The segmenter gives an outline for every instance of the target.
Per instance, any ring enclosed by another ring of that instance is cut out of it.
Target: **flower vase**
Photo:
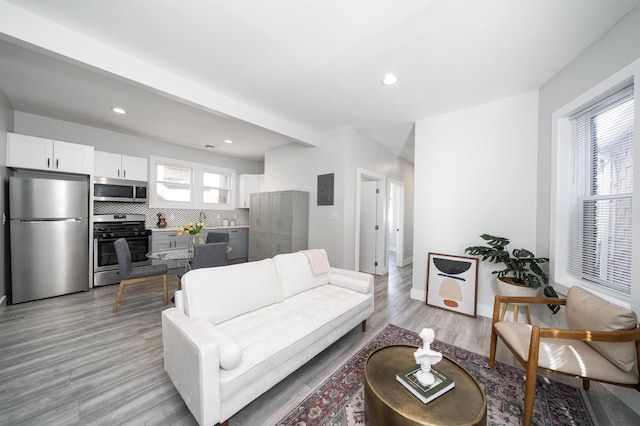
[[[188,250],[190,254],[193,254],[195,246],[198,244],[198,234],[191,234],[190,237],[189,242],[189,246]]]

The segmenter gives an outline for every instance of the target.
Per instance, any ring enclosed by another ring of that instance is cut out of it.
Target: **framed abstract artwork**
[[[478,264],[478,259],[473,257],[466,257],[434,253],[428,253],[426,304],[432,306],[449,310],[474,317],[476,317]]]

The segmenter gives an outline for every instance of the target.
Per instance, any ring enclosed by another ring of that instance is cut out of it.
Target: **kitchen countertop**
[[[225,226],[208,226],[208,225],[202,230],[205,231],[210,230],[233,229],[244,228],[248,228],[251,226],[247,225],[245,225],[239,224],[241,225]],[[154,232],[169,231],[176,231],[180,228],[182,228],[182,226],[180,227],[172,227],[160,228],[154,227],[150,229]]]

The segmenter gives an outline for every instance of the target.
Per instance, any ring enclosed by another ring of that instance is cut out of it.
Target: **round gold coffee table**
[[[395,379],[396,374],[416,364],[413,354],[417,348],[409,345],[394,345],[381,348],[371,354],[365,364],[364,375],[366,420],[368,425],[485,425],[487,408],[486,397],[478,382],[468,371],[446,356],[434,366],[455,381],[455,388],[426,404],[423,403]]]

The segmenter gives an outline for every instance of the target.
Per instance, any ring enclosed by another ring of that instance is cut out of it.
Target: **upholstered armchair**
[[[590,380],[613,384],[640,390],[640,380],[637,369],[640,356],[640,329],[634,312],[606,301],[575,285],[569,291],[566,299],[541,297],[515,297],[495,296],[490,347],[490,368],[494,367],[498,337],[526,370],[526,377],[523,420],[525,426],[531,425],[537,375],[538,370],[582,378],[584,390],[588,390]],[[569,329],[542,328],[538,326],[500,320],[500,307],[502,303],[551,304],[566,305],[566,313]]]

